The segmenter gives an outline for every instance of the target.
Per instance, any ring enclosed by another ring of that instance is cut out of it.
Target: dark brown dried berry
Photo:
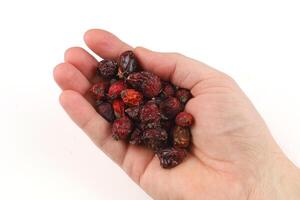
[[[112,129],[112,137],[116,140],[123,139],[127,139],[130,133],[132,132],[133,128],[133,124],[131,120],[127,117],[125,116],[118,119],[117,119],[113,122]]]
[[[138,145],[142,143],[142,131],[140,129],[136,128],[135,128],[130,137],[129,143],[132,144]]]
[[[131,51],[126,51],[122,53],[119,58],[118,63],[119,68],[118,69],[118,75],[120,78],[127,77],[129,74],[138,70],[138,63],[133,52]]]
[[[125,113],[132,119],[136,121],[138,121],[139,117],[140,106],[133,106],[135,107],[130,107],[125,110]]]
[[[126,81],[132,87],[136,89],[141,91],[146,97],[151,98],[157,96],[160,92],[162,87],[160,78],[156,75],[150,72],[142,71],[143,72],[138,72],[130,74],[127,78]]]
[[[139,117],[141,122],[145,123],[149,123],[158,122],[160,121],[160,115],[158,106],[156,105],[154,101],[149,101],[141,108]]]
[[[168,97],[168,98],[162,101],[159,106],[160,110],[162,115],[167,118],[170,119],[174,118],[182,109],[182,107],[178,99],[174,97]]]
[[[95,105],[95,107],[97,107],[101,104],[105,102],[102,100],[96,100]]]
[[[193,123],[193,116],[189,113],[185,112],[181,112],[178,114],[177,115],[175,119],[175,121],[178,126],[187,127],[191,126]]]
[[[115,99],[112,104],[115,116],[117,119],[122,117],[125,116],[125,105],[123,101],[119,99]]]
[[[93,96],[96,100],[101,100],[105,99],[105,94],[107,90],[108,86],[108,83],[105,81],[99,81],[99,82],[93,85],[89,90],[89,91]]]
[[[143,95],[139,92],[133,89],[126,89],[121,92],[121,97],[125,104],[129,106],[137,106],[141,104],[143,99]]]
[[[175,89],[173,85],[169,82],[164,82],[163,84],[163,88],[161,92],[161,95],[159,95],[163,98],[166,98],[172,96],[176,95],[175,94]]]
[[[145,144],[150,148],[156,151],[157,150],[162,147],[165,146],[166,142],[167,142],[168,136],[167,132],[163,129],[157,128],[153,128],[151,129],[147,129],[143,132],[143,136],[142,138]]]
[[[114,77],[117,73],[118,68],[117,66],[117,62],[116,62],[112,60],[103,60],[101,61],[100,61],[98,65],[96,70],[97,74],[98,75],[104,78],[108,79]]]
[[[104,102],[97,106],[97,110],[100,115],[109,122],[112,123],[114,120],[114,114],[113,109],[110,103]]]
[[[181,103],[185,105],[187,102],[192,96],[192,95],[189,90],[181,88],[182,89],[178,89],[176,93],[176,97],[178,98]]]
[[[185,148],[189,146],[191,138],[190,129],[187,127],[175,126],[172,132],[173,138],[173,143],[174,147]]]
[[[158,151],[157,155],[160,161],[160,165],[164,168],[172,168],[176,166],[182,162],[187,155],[187,153],[184,149],[174,148],[166,148],[164,149],[160,149],[162,150]]]
[[[112,99],[114,99],[120,97],[121,92],[128,87],[126,85],[124,82],[125,81],[120,80],[118,81],[117,81],[111,84],[111,86],[109,88],[108,93],[108,97]]]
[[[161,120],[161,127],[167,131],[168,133],[171,129],[172,131],[173,125],[174,127],[174,122],[170,120]]]
[[[140,122],[138,126],[139,126],[141,130],[151,129],[156,128],[161,128],[161,125],[159,121],[154,121],[156,122],[151,122],[147,123],[143,122]]]

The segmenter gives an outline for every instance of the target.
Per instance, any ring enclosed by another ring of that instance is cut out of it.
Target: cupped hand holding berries
[[[101,57],[112,61],[102,61],[102,65],[111,67],[98,69],[98,62],[95,58],[82,48],[74,47],[67,50],[65,54],[65,62],[57,66],[54,71],[54,78],[63,91],[60,97],[60,102],[66,111],[76,124],[85,131],[95,144],[125,170],[131,178],[145,190],[154,199],[292,199],[298,199],[300,188],[299,184],[300,176],[299,169],[294,166],[282,152],[271,136],[270,132],[262,119],[246,96],[230,77],[200,62],[176,53],[158,53],[140,47],[134,49],[110,33],[102,30],[91,30],[86,33],[84,38],[89,48]],[[150,147],[157,147],[157,141],[167,139],[169,134],[177,135],[172,144],[177,147],[161,148],[156,157],[152,149],[139,145],[146,141]],[[162,82],[160,94],[162,99],[151,98],[158,95],[156,86],[139,81],[141,77],[150,77],[149,73],[156,75],[167,82]],[[180,165],[170,169],[161,168],[161,164],[172,164],[177,158],[184,157],[185,152],[173,150],[172,148],[187,148],[186,141],[192,141],[188,148],[187,156]],[[185,104],[185,113],[180,109],[168,112],[162,118],[172,118],[173,121],[160,122],[157,128],[156,111],[168,111],[177,105]],[[119,60],[126,66],[120,69],[115,59],[128,50],[132,50],[137,58],[138,64],[130,60],[131,53]],[[115,73],[130,80],[125,85],[119,80],[111,80]],[[132,89],[137,85],[148,90],[142,96]],[[113,128],[119,134],[112,136],[112,128],[109,122],[120,121]],[[141,74],[132,74],[140,65],[146,71]],[[129,133],[131,138],[130,144],[114,139],[125,139]],[[133,123],[126,123],[141,119],[148,123],[140,123],[139,127]],[[107,79],[99,84],[99,79],[95,78],[95,73]],[[167,81],[184,89],[173,91],[172,86]],[[104,118],[99,115],[100,112],[108,113]],[[145,99],[149,99],[145,107],[138,106],[145,103]],[[113,89],[109,90],[106,85],[113,85]],[[94,93],[92,101],[89,90]],[[110,103],[104,100],[109,95]],[[146,131],[141,131],[142,127],[147,127]],[[175,127],[172,122],[181,125]],[[188,130],[191,125],[191,136]],[[93,107],[97,104],[98,111]],[[150,110],[153,115],[147,115]],[[164,97],[169,100],[163,102]]]

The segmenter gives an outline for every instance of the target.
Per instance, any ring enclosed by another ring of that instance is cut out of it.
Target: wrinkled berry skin
[[[172,130],[173,126],[174,126],[174,122],[170,120],[161,120],[160,126],[168,132],[171,130]]]
[[[141,130],[151,129],[160,128],[161,128],[161,123],[160,125],[159,121],[154,121],[156,122],[151,122],[147,123],[143,122],[140,122],[138,126],[139,126]]]
[[[139,120],[139,116],[140,106],[133,106],[135,107],[130,107],[125,110],[125,112],[132,120],[137,121]]]
[[[115,120],[112,125],[112,137],[116,140],[123,139],[123,140],[127,139],[130,133],[132,132],[133,128],[134,127],[132,121],[127,117],[125,116]]]
[[[164,168],[172,168],[176,166],[182,162],[187,155],[187,153],[184,149],[174,148],[164,148],[166,149],[162,149],[157,152],[157,155],[160,161],[160,165]]]
[[[189,113],[185,112],[181,112],[178,114],[177,115],[175,119],[175,121],[178,126],[187,127],[191,126],[193,123],[193,116]]]
[[[124,142],[135,145],[140,145],[150,148],[158,157],[163,168],[171,168],[176,166],[181,163],[186,156],[192,142],[192,137],[190,128],[194,120],[191,114],[183,111],[187,102],[192,96],[189,90],[184,89],[174,85],[169,81],[162,80],[156,75],[151,72],[143,71],[139,65],[133,51],[126,51],[121,54],[117,60],[103,60],[99,62],[96,71],[96,79],[92,79],[97,83],[93,85],[89,91],[93,96],[95,101],[93,105],[102,117],[112,124],[112,137],[116,140],[124,140]]]
[[[115,99],[112,104],[112,105],[114,112],[115,116],[117,119],[122,117],[125,116],[125,105],[123,101],[119,99]]]
[[[104,81],[99,81],[99,82],[93,85],[89,90],[89,91],[96,100],[104,100],[105,98],[105,94],[107,90],[108,86],[108,83]]]
[[[109,79],[114,77],[115,76],[116,76],[118,69],[117,64],[118,63],[112,60],[103,60],[101,61],[100,61],[97,67],[96,71],[97,75],[106,79]]]
[[[122,53],[119,58],[118,63],[119,68],[118,69],[118,76],[121,78],[126,77],[130,74],[138,70],[138,63],[133,52],[131,51],[126,51]]]
[[[187,102],[192,96],[192,95],[189,90],[181,88],[182,89],[178,89],[175,96],[176,96],[183,105],[185,105]]]
[[[145,97],[152,98],[158,95],[160,92],[162,88],[162,84],[160,78],[156,75],[150,72],[142,71],[140,72],[138,72],[130,74],[127,78],[126,81],[130,86],[140,91],[144,94]]]
[[[156,105],[154,101],[149,101],[141,108],[139,117],[141,122],[146,123],[152,123],[159,122],[160,120],[160,115],[158,106]]]
[[[115,81],[114,84],[113,82],[109,88],[107,96],[111,99],[114,99],[120,97],[121,92],[127,88],[126,83],[125,85],[124,81],[120,80],[119,81]]]
[[[147,146],[155,151],[156,151],[164,146],[165,146],[166,142],[167,142],[168,136],[167,132],[163,129],[159,128],[151,128],[153,129],[148,129],[144,130],[142,139]]]
[[[141,104],[143,100],[143,95],[139,92],[133,89],[126,89],[121,92],[121,97],[125,104],[129,106],[137,106]]]
[[[142,131],[140,129],[136,128],[135,128],[130,137],[129,143],[131,144],[138,145],[142,144]]]
[[[97,110],[100,115],[109,122],[111,123],[113,122],[115,118],[114,116],[114,112],[112,107],[110,103],[104,102],[102,103],[97,106]]]
[[[173,143],[174,147],[182,148],[186,148],[188,147],[190,143],[191,137],[190,129],[187,127],[175,126],[172,132],[173,138]]]
[[[161,92],[161,96],[160,94],[161,98],[163,98],[164,99],[168,97],[176,95],[175,94],[175,89],[173,85],[169,82],[164,82],[163,84],[163,88]]]
[[[175,117],[182,109],[182,107],[178,99],[174,97],[168,97],[168,98],[162,101],[159,106],[161,114],[168,119],[171,119]]]

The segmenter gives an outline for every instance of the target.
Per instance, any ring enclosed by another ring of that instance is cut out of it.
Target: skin
[[[57,65],[54,70],[54,79],[63,91],[60,96],[60,103],[71,118],[91,139],[94,143],[114,161],[144,190],[152,197],[159,200],[172,199],[176,200],[189,199],[217,200],[226,199],[234,200],[253,199],[257,200],[264,199],[300,199],[300,170],[288,160],[273,139],[265,123],[250,101],[231,77],[200,62],[177,53],[164,53],[154,52],[141,47],[133,48],[109,32],[97,29],[86,31],[84,39],[89,48],[102,58],[112,59],[118,57],[124,50],[133,50],[144,69],[158,75],[163,79],[168,80],[181,87],[190,89],[194,97],[186,104],[186,111],[194,116],[195,122],[191,129],[193,140],[191,152],[181,165],[169,170],[161,169],[158,158],[150,150],[140,147],[113,140],[111,136],[110,125],[93,109],[85,95],[87,90],[91,87],[93,75],[98,61],[85,50],[79,47],[72,47],[66,51],[64,63]]]

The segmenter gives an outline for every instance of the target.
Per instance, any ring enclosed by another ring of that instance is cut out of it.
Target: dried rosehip
[[[125,104],[129,106],[137,106],[141,104],[143,99],[143,95],[139,92],[133,89],[126,89],[121,92],[121,97]]]
[[[190,129],[187,127],[175,126],[172,132],[173,138],[173,143],[174,147],[185,148],[189,146],[191,138]]]
[[[160,115],[158,106],[156,105],[154,101],[149,101],[141,108],[139,117],[141,122],[148,123],[159,122],[160,120]]]
[[[163,99],[168,97],[176,95],[175,94],[175,89],[173,85],[169,82],[164,82],[163,84],[163,88],[161,92],[161,95],[160,95]]]
[[[118,81],[117,81],[111,84],[111,86],[109,88],[108,93],[108,97],[110,97],[112,99],[118,98],[123,90],[127,88],[126,83],[125,85],[124,81],[120,80]]]
[[[187,102],[192,96],[189,90],[181,88],[182,89],[178,89],[176,93],[176,97],[178,98],[181,103],[185,105]]]
[[[133,52],[131,51],[126,51],[122,53],[119,58],[118,63],[119,68],[118,69],[118,75],[120,78],[127,77],[129,74],[138,70],[138,63]]]
[[[140,129],[136,128],[135,128],[130,137],[129,143],[132,144],[138,145],[142,143],[142,131]]]
[[[184,149],[174,148],[164,148],[166,149],[162,149],[157,152],[157,155],[160,161],[160,165],[164,168],[172,168],[176,166],[182,162],[187,155],[187,153]]]
[[[131,120],[127,117],[125,116],[118,119],[117,119],[113,122],[112,129],[112,137],[116,140],[123,139],[127,139],[130,133],[132,132],[133,128],[133,124]]]
[[[187,102],[192,96],[189,90],[181,89],[167,81],[163,81],[156,75],[150,72],[140,71],[135,55],[132,51],[125,51],[119,58],[117,63],[112,60],[104,60],[100,62],[96,71],[98,76],[96,81],[102,79],[89,90],[95,97],[95,104],[99,114],[112,124],[112,137],[116,140],[122,139],[131,144],[144,145],[152,149],[158,155],[162,168],[171,168],[179,164],[186,157],[188,148],[192,138],[189,127],[193,122],[193,117],[189,114],[185,112],[181,112]]]
[[[160,78],[156,75],[150,72],[142,71],[140,72],[138,72],[130,74],[127,78],[126,81],[130,86],[136,89],[141,91],[146,97],[151,98],[156,96],[160,93],[162,85],[161,82]]]
[[[133,106],[135,107],[130,107],[125,110],[125,113],[132,119],[136,121],[138,121],[139,117],[140,106]]]
[[[114,77],[117,73],[118,68],[117,66],[117,62],[116,62],[112,60],[103,60],[101,61],[100,61],[97,67],[96,71],[97,75],[98,75],[104,78],[108,79]]]
[[[112,104],[115,116],[117,119],[122,117],[125,116],[125,106],[123,101],[119,99],[115,99]]]
[[[173,125],[174,127],[174,122],[170,120],[161,120],[161,127],[167,131],[168,133],[171,129],[172,131]]]
[[[178,99],[174,97],[168,97],[168,98],[162,101],[159,106],[160,110],[162,115],[168,119],[171,119],[175,117],[182,109],[182,107]]]
[[[178,126],[187,127],[191,126],[193,122],[193,116],[190,114],[186,112],[179,112],[181,113],[177,114],[177,117],[176,115],[175,121]]]
[[[114,120],[114,114],[113,109],[111,105],[112,104],[106,103],[108,102],[104,102],[102,103],[97,106],[97,110],[100,115],[109,122],[112,123]]]
[[[96,100],[95,105],[95,107],[97,107],[101,104],[105,102],[102,100]]]
[[[168,136],[167,132],[163,129],[159,128],[153,128],[151,129],[147,129],[143,132],[143,136],[142,139],[147,146],[155,151],[164,146],[165,146],[166,142],[167,142]]]
[[[141,122],[139,123],[138,126],[141,130],[151,129],[156,128],[160,128],[161,126],[160,122],[158,121],[154,121],[156,122],[147,122],[149,123]]]
[[[105,94],[107,90],[108,84],[106,81],[99,81],[99,82],[93,85],[89,90],[89,91],[93,96],[96,100],[103,100],[105,98]]]

